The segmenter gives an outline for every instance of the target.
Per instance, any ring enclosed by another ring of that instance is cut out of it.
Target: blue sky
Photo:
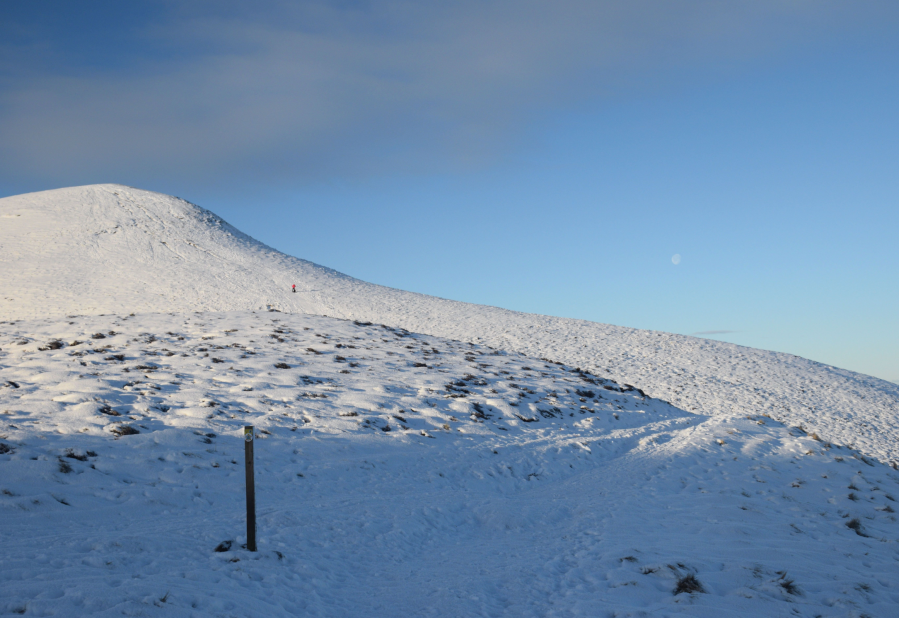
[[[117,182],[177,195],[215,211],[243,230],[277,248],[376,283],[476,303],[701,336],[783,351],[899,382],[899,173],[899,6],[894,2],[634,2],[308,2],[286,3],[170,2],[4,3],[0,39],[0,195],[99,182]]]

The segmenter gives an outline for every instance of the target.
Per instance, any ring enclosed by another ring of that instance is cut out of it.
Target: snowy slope
[[[426,334],[479,343],[576,365],[618,382],[632,384],[683,409],[705,415],[730,417],[766,413],[792,426],[801,426],[831,442],[853,446],[882,461],[899,461],[899,385],[793,356],[691,337],[518,312],[451,301],[374,285],[278,252],[239,232],[211,213],[177,198],[117,185],[95,185],[23,195],[0,199],[0,319],[120,313],[253,310],[273,306],[284,312],[313,314],[383,323]],[[300,293],[288,293],[294,282]],[[297,230],[298,235],[319,232]]]
[[[899,603],[899,473],[884,462],[896,459],[897,385],[791,356],[692,338],[466,304],[375,286],[273,250],[234,229],[209,212],[173,197],[105,184],[0,199],[0,615],[119,616],[802,616],[891,617]],[[256,426],[259,553],[246,552],[243,514],[242,426]]]
[[[899,472],[845,448],[831,446],[759,414],[702,416],[570,367],[487,347],[370,324],[307,315],[242,311],[95,316],[24,320],[0,324],[0,616],[435,616],[690,616],[825,616],[889,618],[899,604],[899,523],[896,518]],[[244,551],[242,427],[256,426],[259,552]]]

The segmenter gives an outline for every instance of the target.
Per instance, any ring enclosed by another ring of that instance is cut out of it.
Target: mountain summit
[[[0,316],[18,318],[125,312],[169,312],[259,309],[274,304],[286,311],[306,313],[321,312],[312,286],[330,288],[350,278],[278,252],[238,231],[210,212],[176,197],[109,184],[55,190],[0,199],[0,247],[0,266],[4,274]],[[291,297],[284,295],[292,283],[299,283],[304,294]]]

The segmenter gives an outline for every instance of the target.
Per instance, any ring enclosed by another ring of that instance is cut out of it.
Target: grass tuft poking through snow
[[[676,595],[684,593],[690,594],[695,593],[704,593],[705,591],[702,585],[693,574],[687,574],[677,580],[676,586],[673,593]]]

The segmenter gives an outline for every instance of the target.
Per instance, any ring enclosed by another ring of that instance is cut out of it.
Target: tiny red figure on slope
[[[292,286],[292,292],[295,293],[296,291],[296,287],[294,283]]]

